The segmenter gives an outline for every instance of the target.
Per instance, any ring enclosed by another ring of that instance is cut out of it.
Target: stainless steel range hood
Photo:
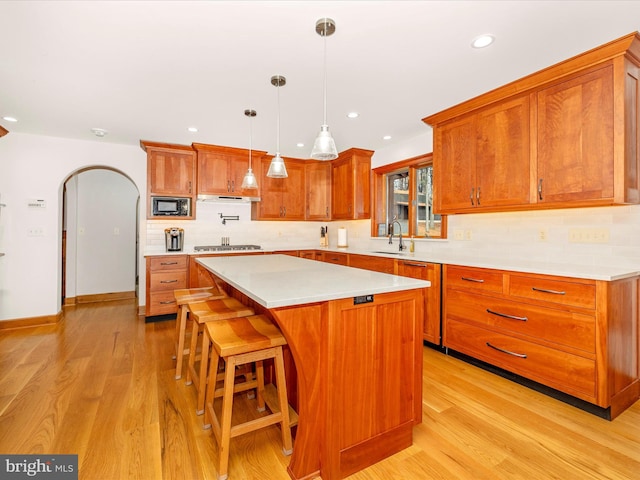
[[[197,201],[202,202],[207,202],[230,203],[247,203],[260,201],[260,197],[235,196],[231,195],[206,195],[198,194],[197,197]]]

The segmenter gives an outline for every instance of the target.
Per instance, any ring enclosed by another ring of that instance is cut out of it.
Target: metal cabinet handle
[[[535,291],[543,293],[546,293],[558,295],[564,295],[567,293],[564,291],[558,291],[554,290],[544,289],[533,287],[532,286],[532,290]]]
[[[175,261],[173,262],[162,262],[161,265],[175,265],[179,263]]]
[[[326,210],[326,216],[329,216],[329,208],[327,205]]]
[[[286,206],[284,206],[283,209],[283,217],[286,217]]]
[[[471,204],[473,207],[474,205],[474,188],[471,188],[470,197],[469,196]]]
[[[175,283],[179,281],[176,279],[172,280],[165,280],[159,282],[161,283]]]
[[[235,192],[235,182],[233,179],[231,182],[231,192]]]
[[[479,207],[481,203],[480,200],[480,186],[479,188],[478,186],[476,196],[477,204]]]
[[[420,263],[406,262],[402,262],[403,265],[410,266],[418,267],[422,268],[426,268],[428,264]]]
[[[190,180],[188,183],[188,192],[191,193],[192,193],[192,183]]]
[[[542,187],[543,180],[544,179],[540,178],[538,184],[538,188],[537,188],[539,200],[543,200]]]
[[[174,299],[173,301],[166,301],[158,302],[163,305],[168,304],[172,304],[176,303]]]
[[[477,283],[484,283],[484,279],[477,279],[469,277],[461,277],[462,280]]]
[[[230,182],[231,181],[227,180],[227,191],[229,194],[230,190]]]
[[[486,345],[491,348],[501,352],[507,354],[520,358],[526,359],[528,355],[524,354],[516,353],[508,350],[497,347],[493,345],[489,342],[486,342]]]
[[[525,321],[525,322],[529,319],[526,317],[521,317],[502,313],[494,311],[488,308],[487,307],[486,311],[491,314],[505,318],[515,320],[521,321]]]

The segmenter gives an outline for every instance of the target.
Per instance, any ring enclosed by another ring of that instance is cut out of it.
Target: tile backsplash
[[[640,206],[625,206],[457,215],[449,216],[448,240],[416,240],[416,252],[461,253],[468,256],[495,257],[518,260],[535,260],[559,263],[622,266],[640,269]],[[280,221],[251,221],[251,204],[237,203],[197,203],[197,220],[168,222],[156,220],[147,221],[147,250],[164,249],[164,228],[175,226],[185,229],[185,250],[197,245],[215,245],[221,243],[221,236],[230,237],[231,244],[257,244],[268,249],[318,248],[320,244],[320,227],[328,224],[330,247],[337,246],[337,231],[339,227],[347,227],[349,247],[367,250],[379,248],[384,239],[371,239],[369,220],[324,222]],[[239,220],[228,220],[223,226],[220,214],[227,216],[238,216]],[[594,240],[591,233],[597,234]]]

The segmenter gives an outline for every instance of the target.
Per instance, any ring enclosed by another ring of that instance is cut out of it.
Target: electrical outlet
[[[538,240],[542,242],[546,242],[548,239],[548,232],[546,228],[540,228],[538,232]]]
[[[120,234],[120,229],[118,227],[114,227],[113,234],[115,236],[121,235]]]
[[[464,236],[465,240],[469,241],[472,240],[472,230],[468,229],[466,231],[465,229]]]
[[[454,239],[457,240],[464,240],[464,231],[461,229],[456,229],[454,232]]]

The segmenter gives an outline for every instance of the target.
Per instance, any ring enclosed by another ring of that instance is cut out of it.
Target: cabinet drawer
[[[549,342],[581,350],[590,355],[595,355],[595,317],[578,313],[526,304],[459,291],[452,290],[447,293],[447,319],[454,319],[474,322],[486,327],[528,336],[534,339],[540,339],[544,342]]]
[[[175,313],[177,312],[177,306],[173,291],[165,291],[163,292],[151,293],[149,297],[150,298],[149,305],[149,316],[157,315],[161,315]]]
[[[174,270],[186,269],[188,260],[187,255],[182,255],[180,256],[160,256],[151,258],[149,266],[151,271]]]
[[[184,271],[172,271],[153,273],[150,276],[150,283],[149,287],[151,292],[170,291],[177,289],[187,288],[187,273],[185,269]]]
[[[447,266],[446,275],[446,288],[451,288],[464,290],[499,293],[503,293],[503,275],[502,273],[486,269],[465,267]]]
[[[324,252],[323,260],[328,263],[332,263],[346,266],[348,263],[348,255],[343,253]]]
[[[595,361],[550,348],[535,344],[486,329],[448,319],[446,323],[445,336],[446,346],[506,370],[591,402],[595,402]]]
[[[366,255],[348,254],[348,265],[352,267],[385,273],[392,274],[394,273],[394,266],[395,260],[390,258],[371,256]]]
[[[511,274],[510,281],[509,294],[513,297],[538,300],[563,305],[582,308],[595,309],[595,302],[596,296],[595,285],[590,284],[567,281],[538,278],[517,275]]]

